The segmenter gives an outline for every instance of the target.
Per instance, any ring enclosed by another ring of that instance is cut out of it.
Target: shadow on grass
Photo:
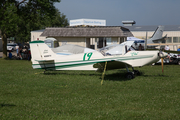
[[[52,71],[47,71],[41,74],[48,75],[63,75],[61,74],[66,75],[76,75],[91,76],[96,76],[98,77],[99,75],[99,79],[102,79],[102,73],[83,73],[79,72],[79,73],[68,72],[60,71],[62,72]],[[127,79],[126,76],[127,72],[124,72],[120,71],[122,72],[112,73],[105,74],[104,79],[104,80],[113,81],[125,81],[134,80],[132,79]],[[140,76],[143,76],[144,73],[140,72]],[[138,75],[135,75],[135,77],[138,77]]]
[[[134,79],[130,79],[126,78],[127,72],[117,72],[117,73],[105,75],[105,76],[104,80],[115,81],[127,81],[132,80]],[[139,72],[139,75],[134,74],[136,75],[134,77],[142,76],[145,74],[143,72]]]
[[[159,74],[155,75],[143,75],[143,77],[170,77],[170,76],[162,74]]]
[[[112,74],[108,74],[104,76],[104,80],[111,81],[129,81],[129,79],[127,79],[126,77],[126,73],[114,73]],[[131,80],[133,79],[130,79],[130,81]],[[101,77],[100,79],[102,79]]]
[[[96,76],[100,78],[98,79],[102,79],[102,73],[92,73],[81,71],[77,72],[69,71],[47,71],[44,73],[41,74],[48,75],[71,75],[75,76],[73,75],[89,76]],[[106,73],[104,77],[104,80],[111,81],[127,81],[132,80],[134,79],[130,79],[126,78],[126,76],[127,72],[126,72],[119,71],[115,73]],[[139,75],[135,75],[135,77],[141,77],[139,76],[144,77],[169,77],[168,75],[164,74],[147,75],[146,75],[143,71],[142,73],[141,71]]]
[[[95,73],[80,73],[82,72],[76,73],[72,72],[68,72],[60,71],[62,72],[56,71],[47,71],[41,74],[48,75],[63,75],[61,74],[66,75],[77,75],[90,76],[101,76],[101,74]]]
[[[0,108],[5,107],[15,107],[17,105],[11,104],[7,104],[1,103],[0,106]]]

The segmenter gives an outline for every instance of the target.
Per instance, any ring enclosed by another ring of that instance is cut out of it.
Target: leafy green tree
[[[16,39],[21,41],[22,42],[26,42],[30,40],[30,35],[31,31],[35,30],[44,29],[47,27],[64,27],[69,25],[68,20],[67,20],[65,15],[60,13],[58,9],[56,9],[55,12],[54,16],[44,15],[43,19],[42,16],[43,15],[30,13],[28,17],[26,14],[24,14],[22,15],[18,27],[18,34],[15,35]],[[24,9],[26,10],[21,10],[23,11],[27,10],[28,13],[29,11],[29,9]]]
[[[12,0],[7,1],[7,0],[5,1],[1,1],[0,4],[1,2],[0,15],[0,32],[2,40],[3,46],[3,58],[7,57],[7,37],[11,37],[9,36],[16,31],[17,27],[18,18],[16,6],[16,2],[12,2]]]
[[[47,26],[64,26],[68,25],[67,19],[65,18],[66,16],[62,14],[55,8],[54,3],[56,2],[60,2],[60,0],[20,0],[1,0],[0,3],[0,31],[3,43],[3,58],[7,57],[7,37],[15,36],[17,40],[24,41],[29,41],[30,39],[30,31],[41,29],[46,27]]]
[[[56,9],[56,13],[54,17],[51,21],[51,22],[49,26],[54,27],[65,27],[69,25],[68,20],[67,20],[65,15],[58,11],[60,10]]]

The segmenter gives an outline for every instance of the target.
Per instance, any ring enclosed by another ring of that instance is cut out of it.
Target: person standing
[[[178,47],[177,51],[180,51],[180,45],[179,48]]]
[[[11,59],[12,58],[12,54],[10,49],[9,54],[9,58]]]
[[[22,47],[20,47],[19,50],[19,56],[22,61],[23,54],[22,56],[23,53],[22,52]]]
[[[167,44],[165,47],[165,50],[170,50],[169,46]]]
[[[144,47],[140,44],[138,48],[139,51],[144,50]]]
[[[16,51],[18,57],[19,55],[19,48],[18,43],[15,48],[16,48]]]
[[[180,45],[177,50],[178,51],[180,51]],[[178,58],[180,55],[180,54],[178,54]]]

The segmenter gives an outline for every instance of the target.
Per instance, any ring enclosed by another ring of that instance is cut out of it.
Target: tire
[[[134,70],[134,74],[139,76],[140,75],[141,75],[139,71],[138,70]]]
[[[134,74],[132,72],[128,72],[126,75],[126,78],[129,79],[129,80],[134,78]]]
[[[180,65],[180,61],[176,62],[179,64],[177,65]]]

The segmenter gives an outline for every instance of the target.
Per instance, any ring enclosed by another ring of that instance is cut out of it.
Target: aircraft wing
[[[167,33],[165,36],[160,39],[151,40],[155,43],[158,43],[163,41],[163,39],[164,41],[167,36]]]
[[[54,59],[42,59],[44,60],[40,59],[35,59],[35,61],[40,62],[45,62],[54,61]]]
[[[129,66],[132,66],[124,62],[120,61],[113,60],[115,61],[107,61],[106,70],[111,70],[115,69],[126,68],[126,64],[129,68]],[[97,72],[98,71],[99,72],[103,72],[105,64],[105,62],[100,62],[102,63],[97,63],[93,65],[94,68],[98,68]]]
[[[159,39],[155,40],[151,40],[155,43],[158,43],[162,41],[162,39]]]

